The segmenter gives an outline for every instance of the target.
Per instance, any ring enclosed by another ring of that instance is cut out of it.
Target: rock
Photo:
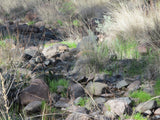
[[[88,92],[92,95],[97,95],[97,96],[102,94],[102,91],[106,88],[108,87],[107,84],[102,83],[98,82],[89,82],[86,87],[85,87]]]
[[[69,92],[71,96],[71,98],[75,99],[81,96],[84,96],[85,94],[84,89],[78,84],[74,84],[69,87]]]
[[[141,112],[142,113],[148,110],[150,110],[156,107],[157,106],[157,102],[154,100],[151,101],[142,103],[138,105],[135,109],[137,112]]]
[[[149,114],[149,117],[152,113],[152,111],[150,110],[148,110],[143,113],[148,116]]]
[[[35,58],[34,60],[33,58],[29,60],[29,63],[32,64],[36,64]]]
[[[57,86],[57,91],[58,93],[62,93],[65,89],[65,87],[63,86]]]
[[[37,56],[35,60],[37,64],[38,63],[42,63],[45,59],[45,57],[43,56]]]
[[[80,101],[82,98],[83,97],[79,97],[74,100],[74,104],[77,105]]]
[[[61,97],[60,95],[56,93],[52,93],[50,96],[52,103],[55,103],[59,101]]]
[[[155,95],[154,90],[155,81],[152,80],[152,81],[144,83],[143,86],[144,86],[143,91],[152,95],[153,97]]]
[[[27,12],[25,16],[25,20],[29,22],[30,21],[32,21],[37,18],[37,14],[32,11],[28,11],[30,12]]]
[[[117,115],[120,116],[127,112],[129,114],[131,114],[132,111],[131,110],[128,103],[131,103],[126,99],[128,98],[120,98],[122,99],[117,99],[109,100],[105,103],[103,109],[104,113],[107,111],[112,112],[112,113]]]
[[[67,103],[69,102],[64,100],[58,100],[60,101],[56,102],[54,106],[58,108],[66,108],[70,106],[71,105]]]
[[[86,108],[82,107],[79,108],[74,111],[76,112],[74,112],[69,115],[68,116],[66,119],[67,120],[89,120],[90,118],[88,114],[88,110]]]
[[[23,112],[28,115],[29,114],[33,114],[37,112],[40,112],[41,110],[41,106],[42,102],[40,101],[34,101],[30,103],[23,109]]]
[[[102,82],[106,83],[106,78],[107,80],[109,76],[105,73],[100,73],[102,74],[96,74],[94,80],[92,81],[97,82]]]
[[[31,81],[30,86],[26,87],[25,89],[20,92],[19,97],[20,103],[23,107],[24,106],[34,101],[40,101],[44,100],[48,101],[49,97],[49,89],[47,85],[43,80],[39,79],[34,79],[32,80]]]
[[[140,81],[136,80],[138,81],[135,81],[128,86],[127,88],[129,92],[132,92],[138,89],[139,89],[140,85]]]
[[[51,61],[50,60],[46,60],[45,62],[44,60],[44,64],[47,66],[51,64]]]
[[[62,53],[60,56],[60,59],[63,61],[69,60],[71,57],[69,52],[64,52],[66,53]]]
[[[104,112],[104,116],[108,118],[108,119],[112,119],[111,120],[115,118],[117,116],[113,113],[114,112],[106,111]]]
[[[68,51],[69,49],[66,45],[60,44],[54,44],[54,45],[47,47],[44,48],[42,52],[43,53],[45,57],[50,58],[55,57],[61,53],[65,52],[63,51]]]
[[[33,57],[38,53],[38,49],[35,47],[30,47],[26,49],[25,50],[23,56],[24,60],[29,60]]]
[[[154,113],[154,115],[160,115],[160,108],[157,108]]]
[[[117,81],[116,88],[119,89],[128,85],[127,81],[126,80],[123,80],[118,82]]]
[[[100,97],[99,97],[95,99],[95,102],[98,104],[102,104],[106,102],[106,98]]]
[[[124,101],[124,102],[128,104],[126,105],[130,105],[132,102],[130,98],[128,97],[121,97],[114,100],[116,100]]]

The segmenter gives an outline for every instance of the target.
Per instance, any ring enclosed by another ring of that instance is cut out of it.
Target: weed
[[[77,27],[80,25],[79,21],[77,20],[73,20],[73,25]]]
[[[133,58],[137,59],[140,58],[140,55],[137,49],[137,42],[134,40],[130,40],[124,41],[120,39],[116,39],[114,45],[115,45],[114,49],[115,47],[115,52],[118,57],[118,58],[123,59],[135,59]]]
[[[126,72],[128,75],[132,76],[140,74],[144,72],[144,69],[147,65],[148,64],[144,61],[138,61],[136,60],[132,62],[127,69]]]
[[[80,98],[79,102],[76,104],[82,107],[84,107],[89,100],[90,99],[83,97],[85,98]]]
[[[155,95],[160,95],[160,81],[159,78],[156,82],[154,87],[154,91]]]
[[[133,114],[133,118],[136,120],[147,120],[147,118],[145,118],[140,114],[142,113],[138,113],[134,115]]]
[[[64,88],[67,88],[68,86],[68,81],[65,79],[59,79],[58,81],[54,80],[48,80],[49,82],[49,87],[51,92],[56,92],[57,88],[57,86],[64,86]]]
[[[54,45],[54,43],[49,43],[51,44],[46,44],[45,43],[44,48],[47,48]]]
[[[77,47],[77,43],[72,41],[73,42],[68,41],[64,41],[60,43],[67,45],[69,48],[76,48]]]
[[[0,47],[4,48],[6,45],[7,44],[3,41],[0,41]]]
[[[35,23],[35,21],[30,21],[26,24],[30,25],[34,25]]]
[[[147,118],[145,118],[140,114],[142,113],[137,113],[131,116],[126,115],[125,118],[126,119],[131,119],[131,118],[135,120],[147,120]],[[120,117],[119,120],[122,120]]]
[[[150,99],[151,99],[151,95],[150,94],[145,92],[141,90],[137,90],[139,91],[136,91],[130,94],[130,97],[135,98],[139,99],[138,100],[136,103],[138,104],[144,102],[145,102]]]

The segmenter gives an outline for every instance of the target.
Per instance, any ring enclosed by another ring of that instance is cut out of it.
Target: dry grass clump
[[[113,10],[112,14],[112,18],[110,23],[109,30],[108,28],[104,28],[103,32],[107,35],[105,39],[107,39],[108,42],[111,47],[111,48],[115,49],[115,47],[113,47],[115,43],[115,39],[117,39],[117,38],[124,41],[133,40],[141,44],[148,44],[153,45],[153,40],[160,39],[155,37],[159,37],[158,34],[159,33],[157,27],[158,29],[158,24],[156,24],[160,21],[159,11],[159,9],[157,8],[151,8],[147,6],[144,5],[146,4],[138,3],[131,3],[133,4],[131,8],[130,4],[125,4],[122,2],[117,8]],[[107,25],[108,23],[109,22],[104,22],[104,27],[106,23]],[[154,39],[153,37],[154,36]]]
[[[108,13],[110,11],[109,9],[111,6],[111,4],[109,4],[109,0],[86,0],[88,1],[84,0],[79,1],[77,0],[72,0],[72,1],[76,8],[76,11],[80,16],[83,20],[88,20],[94,18],[102,18],[104,13]]]
[[[25,15],[24,14],[26,11],[34,9],[35,5],[39,3],[37,2],[40,0],[3,0],[5,1],[1,1],[0,8],[0,13],[4,13],[1,15],[7,15],[13,17],[21,15]]]
[[[80,48],[82,52],[81,51],[81,55],[78,60],[75,66],[74,71],[75,71],[79,70],[78,71],[83,74],[95,73],[100,71],[104,69],[106,64],[107,64],[110,58],[110,52],[107,46],[104,41],[102,44],[98,44],[96,40],[96,35],[95,37],[93,33],[89,33],[89,36],[83,38],[83,39],[80,43],[78,47]]]

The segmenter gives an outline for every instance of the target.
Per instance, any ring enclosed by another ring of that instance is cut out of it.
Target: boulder
[[[105,114],[107,110],[108,111],[112,113],[113,114],[120,116],[127,112],[127,113],[131,114],[132,111],[129,106],[130,100],[129,102],[128,98],[120,98],[122,99],[117,99],[109,100],[105,103],[103,109],[103,110]]]
[[[157,106],[157,102],[154,100],[150,100],[152,101],[145,102],[138,105],[135,109],[137,112],[143,113],[148,110],[151,110]]]
[[[126,80],[122,80],[118,82],[117,81],[116,88],[119,89],[128,85],[127,81]]]
[[[70,84],[69,91],[71,98],[75,99],[81,96],[84,96],[85,94],[85,92],[83,88],[78,84],[72,84],[71,86]]]
[[[41,101],[34,101],[30,103],[23,109],[23,112],[28,115],[31,114],[36,113],[41,111],[41,107],[42,103]]]
[[[92,95],[95,95],[100,96],[101,95],[103,90],[108,87],[108,85],[104,83],[96,82],[89,82],[86,87],[85,87],[88,92]]]
[[[25,89],[21,91],[19,95],[19,100],[21,101],[19,101],[22,106],[24,106],[34,101],[40,101],[44,100],[48,101],[49,97],[49,89],[47,85],[43,80],[39,79],[34,79],[32,80],[31,81],[30,86],[26,87]]]
[[[54,45],[47,47],[44,48],[42,52],[43,53],[45,57],[49,58],[56,57],[60,55],[60,53],[62,53],[66,51],[69,51],[69,49],[67,45],[61,44],[54,44]]]

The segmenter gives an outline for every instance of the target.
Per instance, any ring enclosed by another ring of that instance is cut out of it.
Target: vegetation
[[[52,92],[56,92],[57,91],[57,87],[60,86],[64,86],[65,89],[67,89],[68,85],[68,81],[65,79],[60,79],[58,80],[48,80],[49,84],[50,91]],[[65,93],[65,90],[64,91]]]
[[[127,116],[124,118],[128,119],[141,120],[148,120],[148,119],[142,116],[141,113],[137,113],[132,116]],[[120,118],[120,120],[121,120],[121,119]]]
[[[160,95],[160,80],[158,79],[155,84],[154,89],[155,96],[156,94],[157,96]]]
[[[67,45],[69,48],[76,48],[77,47],[77,43],[73,41],[64,41],[60,43]]]
[[[28,46],[19,43],[20,39],[18,38],[22,38],[22,42],[29,41],[33,42],[33,46],[36,46],[40,53],[42,48],[45,47],[53,46],[55,43],[47,44],[41,47],[41,42],[38,43],[34,38],[37,31],[42,31],[40,30],[28,30],[24,33],[25,30],[19,31],[16,29],[17,25],[22,23],[33,26],[38,22],[42,22],[45,27],[45,32],[50,31],[58,36],[57,38],[62,38],[64,41],[58,43],[67,45],[70,49],[77,48],[77,54],[73,55],[74,60],[68,63],[67,73],[70,78],[70,68],[73,67],[74,76],[83,74],[85,78],[90,78],[90,74],[101,73],[105,73],[112,76],[118,73],[122,73],[124,77],[134,77],[138,74],[147,81],[146,72],[147,71],[151,72],[151,79],[155,80],[160,73],[160,17],[160,2],[158,1],[153,5],[147,0],[121,0],[56,0],[2,0],[0,6],[0,77],[2,96],[4,103],[3,109],[0,112],[0,119],[11,120],[10,109],[15,101],[8,101],[9,92],[12,91],[12,86],[16,83],[15,88],[19,87],[18,94],[25,84],[26,77],[20,79],[21,74],[18,70],[18,68],[25,68],[26,64],[32,67],[31,61],[24,64],[22,58],[24,51]],[[55,79],[49,78],[47,81],[51,93],[58,92],[57,90],[58,86],[63,86],[64,90],[60,93],[62,97],[67,97],[66,90],[68,87],[68,80],[64,79]],[[147,101],[153,97],[149,93],[139,90],[134,92],[130,93],[130,97],[137,99],[136,104]],[[58,110],[44,101],[42,103],[42,119],[56,119],[47,117],[44,114],[54,113]],[[77,105],[83,107],[89,103],[90,98],[82,97]],[[160,81],[158,78],[154,87],[155,96],[160,95]],[[139,112],[129,117],[138,120],[147,120]],[[61,56],[60,54],[55,56],[55,64],[50,66],[56,69]],[[28,12],[34,13],[36,17],[31,20],[25,20]],[[43,43],[43,37],[45,37],[45,33],[41,33],[37,32]],[[41,63],[42,67],[44,73],[50,68],[43,69],[48,66]],[[139,49],[142,45],[145,50],[143,52]],[[1,76],[1,68],[5,69]],[[10,32],[8,26],[12,25],[11,31]],[[106,106],[109,111],[111,110],[110,106]],[[10,76],[14,78],[13,80],[7,78]],[[160,104],[159,98],[155,100]],[[63,57],[69,57],[65,53]],[[13,74],[7,76],[8,72]],[[111,93],[112,91],[108,90],[107,93]],[[67,61],[62,61],[64,65]],[[32,31],[28,35],[28,31]],[[48,60],[54,61],[52,58]]]
[[[87,103],[89,100],[89,99],[84,97],[84,98],[81,97],[79,101],[76,105],[80,105],[78,106],[84,107]]]
[[[136,91],[130,94],[130,97],[135,98],[139,99],[138,100],[136,103],[138,104],[144,102],[145,102],[151,99],[151,95],[150,94],[145,92],[141,90],[137,90],[139,91]]]

